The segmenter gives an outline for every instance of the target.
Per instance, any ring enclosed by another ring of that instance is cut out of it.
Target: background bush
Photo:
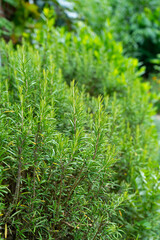
[[[91,26],[93,30],[100,34],[106,30],[111,29],[115,39],[122,42],[124,47],[124,52],[129,56],[138,58],[147,69],[147,74],[151,71],[153,71],[153,66],[150,61],[160,52],[159,44],[160,28],[160,18],[159,20],[160,12],[160,5],[159,1],[142,1],[135,1],[125,0],[121,1],[117,0],[105,0],[101,1],[93,0],[90,3],[86,0],[81,1],[74,1],[76,6],[77,11],[81,13],[82,16],[85,16],[85,21]]]
[[[142,0],[138,1],[125,0],[121,1],[117,0],[92,0],[89,2],[86,0],[81,1],[67,0],[54,0],[50,1],[36,0],[32,1],[16,0],[17,1],[9,0],[3,0],[0,5],[1,13],[0,25],[1,27],[0,35],[4,35],[7,40],[10,37],[14,43],[21,42],[21,35],[25,35],[28,33],[32,33],[34,28],[41,28],[44,17],[42,11],[45,6],[51,7],[54,9],[55,21],[53,24],[57,26],[64,26],[69,30],[75,30],[75,23],[80,20],[84,21],[97,33],[103,36],[103,31],[112,31],[112,34],[117,41],[122,41],[124,48],[124,52],[129,56],[138,58],[142,64],[146,67],[146,74],[147,78],[150,72],[154,71],[153,64],[151,61],[160,51],[159,44],[160,28],[160,18],[159,20],[160,12],[160,4],[158,0],[146,1]]]

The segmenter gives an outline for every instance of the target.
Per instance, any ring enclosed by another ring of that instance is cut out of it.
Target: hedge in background
[[[93,0],[89,1],[85,0],[81,1],[75,1],[70,1],[75,3],[75,7],[78,13],[82,15],[89,26],[90,25],[94,31],[101,35],[104,29],[108,30],[112,30],[115,39],[122,42],[124,47],[124,51],[128,56],[137,57],[146,67],[148,77],[148,73],[153,71],[153,65],[151,61],[160,51],[160,14],[160,4],[159,0],[134,0],[136,1],[128,0]]]
[[[160,5],[159,0],[135,0],[134,2],[130,0],[125,0],[121,1],[117,0],[93,0],[89,1],[85,0],[50,0],[34,0],[30,1],[18,0],[2,0],[0,3],[0,36],[3,36],[7,40],[11,38],[14,44],[20,43],[23,35],[29,35],[33,32],[34,28],[39,28],[43,27],[42,21],[46,18],[43,14],[43,7],[48,6],[54,10],[55,21],[51,26],[64,26],[69,30],[75,30],[76,26],[75,24],[80,20],[84,21],[98,34],[102,35],[105,30],[109,31],[111,30],[115,39],[122,42],[124,47],[124,51],[128,56],[137,57],[146,67],[146,75],[154,71],[153,64],[151,61],[160,51],[160,16]]]
[[[123,58],[121,45],[114,42],[111,33],[106,33],[104,42],[86,26],[79,26],[76,33],[65,32],[63,28],[57,29],[52,28],[53,19],[48,19],[43,31],[35,30],[34,41],[36,46],[32,47],[25,43],[14,51],[12,44],[1,43],[1,51],[2,65],[0,69],[1,80],[0,91],[1,119],[0,124],[1,158],[1,217],[2,237],[13,235],[15,239],[152,239],[159,239],[159,168],[157,160],[157,147],[156,132],[150,117],[154,112],[152,106],[149,102],[149,85],[140,82],[139,73],[136,69],[138,62],[134,59]],[[73,78],[77,85],[73,84]]]

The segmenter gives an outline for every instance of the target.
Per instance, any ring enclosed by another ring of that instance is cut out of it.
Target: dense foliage
[[[146,0],[134,0],[136,1],[128,0],[95,0],[87,1],[88,0],[79,1],[75,0],[76,7],[78,12],[80,12],[87,22],[96,32],[100,34],[106,29],[111,29],[115,39],[122,42],[124,46],[124,50],[127,55],[137,57],[147,68],[147,74],[149,71],[153,71],[153,67],[150,61],[160,52],[160,4],[159,0],[154,0],[150,1]]]
[[[7,39],[10,37],[14,43],[21,42],[21,36],[29,32],[32,33],[34,28],[39,28],[43,27],[42,22],[44,18],[42,11],[45,6],[53,7],[54,11],[55,19],[54,25],[59,26],[66,26],[67,29],[71,30],[75,29],[75,22],[80,20],[84,21],[97,33],[103,36],[103,31],[111,31],[115,39],[122,42],[124,47],[124,52],[129,56],[138,58],[142,64],[146,67],[146,77],[150,72],[154,71],[152,59],[160,52],[160,4],[159,0],[134,0],[136,1],[128,0],[83,0],[51,0],[53,1],[45,0],[33,0],[29,1],[21,0],[2,0],[0,3],[0,36],[3,35]]]
[[[30,0],[0,0],[0,37],[3,36],[7,42],[10,38],[14,44],[21,43],[22,40],[22,36],[26,36],[28,34],[32,34],[35,28],[43,28],[43,21],[45,17],[42,11],[46,5],[53,9],[52,13],[55,17],[55,22],[53,23],[57,26],[61,25],[66,26],[70,31],[74,25],[74,21],[79,19],[78,13],[74,11],[73,4],[67,1],[59,0],[47,1],[49,0],[34,0],[36,1]]]
[[[69,32],[62,28],[52,28],[55,19],[51,17],[50,11],[46,7],[44,14],[46,21],[42,29],[36,28],[30,39],[34,45],[25,42],[15,49],[11,43],[6,44],[1,40],[0,49],[1,57],[0,76],[1,80],[0,89],[0,142],[0,169],[1,173],[0,192],[1,201],[0,208],[2,239],[11,236],[15,239],[128,239],[155,239],[159,239],[160,233],[159,200],[160,202],[159,166],[157,160],[157,136],[151,117],[155,113],[150,102],[149,84],[141,82],[140,76],[145,69],[138,70],[138,60],[130,58],[125,58],[122,54],[123,50],[121,44],[114,41],[111,32],[103,31],[103,38],[99,36],[83,23],[77,23],[75,32]]]
[[[34,21],[33,20],[39,19],[40,15],[38,11],[38,6],[34,5],[36,4],[30,4],[27,0],[27,2],[23,0],[1,0],[0,3],[0,37],[3,36],[7,41],[11,38],[14,44],[19,43],[21,42],[24,31],[28,30],[32,31],[32,29],[36,26]]]

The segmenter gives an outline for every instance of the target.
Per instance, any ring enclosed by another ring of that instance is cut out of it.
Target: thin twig
[[[97,152],[98,148],[99,140],[99,135],[100,135],[98,131],[98,134],[96,142],[96,146],[93,158],[93,161],[96,157]]]
[[[95,240],[97,236],[100,231],[101,228],[103,224],[103,219],[100,224],[94,237],[93,236],[93,240]]]
[[[34,157],[34,171],[33,176],[34,180],[33,185],[33,198],[35,198],[35,182],[36,168],[35,168],[37,157],[37,140],[38,136],[37,135],[39,134],[36,134],[35,141],[36,147],[35,145],[34,151],[34,155],[33,153]]]
[[[80,178],[81,173],[82,174],[85,164],[84,163],[74,183],[70,191],[66,200],[66,204],[67,202],[70,198],[71,196],[78,184],[83,178],[84,177]]]
[[[22,167],[21,154],[22,150],[20,146],[18,149],[20,150],[18,150],[19,152],[19,160],[18,169],[18,173],[16,185],[14,197],[13,202],[15,204],[17,204],[19,196],[20,188],[21,175]]]
[[[19,196],[20,189],[20,185],[22,174],[21,176],[22,168],[22,156],[21,158],[22,151],[22,147],[24,143],[25,140],[23,140],[20,147],[18,147],[18,157],[19,161],[18,166],[18,171],[16,185],[14,196],[12,203],[9,208],[7,212],[4,217],[4,220],[6,220],[9,216],[11,212],[12,208],[13,205],[16,204],[17,204]]]
[[[56,210],[56,218],[58,216],[58,212],[61,200],[62,192],[63,176],[63,167],[62,169],[61,177],[60,184],[60,192],[58,200],[58,202]]]
[[[74,115],[74,132],[76,135],[76,121],[75,112]]]
[[[97,137],[95,151],[93,156],[93,160],[95,160],[97,153],[99,141],[99,135],[100,135],[98,131],[98,136]],[[88,187],[88,193],[91,189],[91,187],[93,183],[91,182]]]
[[[37,145],[39,141],[38,142],[39,138],[40,125],[38,122],[38,128],[37,132],[35,136],[35,143],[34,154],[33,152],[34,156],[34,163],[33,178],[33,200],[34,200],[36,196],[35,192],[36,190],[34,189],[36,189],[35,185],[36,179],[36,167],[35,167],[37,160]],[[32,204],[32,212],[33,210],[34,204]]]
[[[74,119],[74,132],[76,135],[76,128],[77,128],[76,123],[77,119],[76,121],[76,112],[75,105],[75,101],[74,96],[75,98],[74,86],[73,88],[73,105]]]

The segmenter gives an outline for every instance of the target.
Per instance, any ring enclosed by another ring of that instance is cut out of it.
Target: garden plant
[[[153,105],[153,95],[150,91],[150,83],[141,81],[145,68],[139,68],[139,63],[137,59],[124,56],[122,44],[114,40],[112,30],[104,29],[100,35],[93,28],[82,21],[75,21],[72,30],[66,26],[56,24],[56,15],[53,9],[46,7],[43,11],[43,28],[35,27],[30,35],[25,34],[21,44],[16,46],[11,41],[7,43],[1,38],[0,45],[0,176],[0,239],[21,239],[90,240],[102,239],[143,240],[160,240],[160,192],[157,132],[152,119],[155,112]]]

